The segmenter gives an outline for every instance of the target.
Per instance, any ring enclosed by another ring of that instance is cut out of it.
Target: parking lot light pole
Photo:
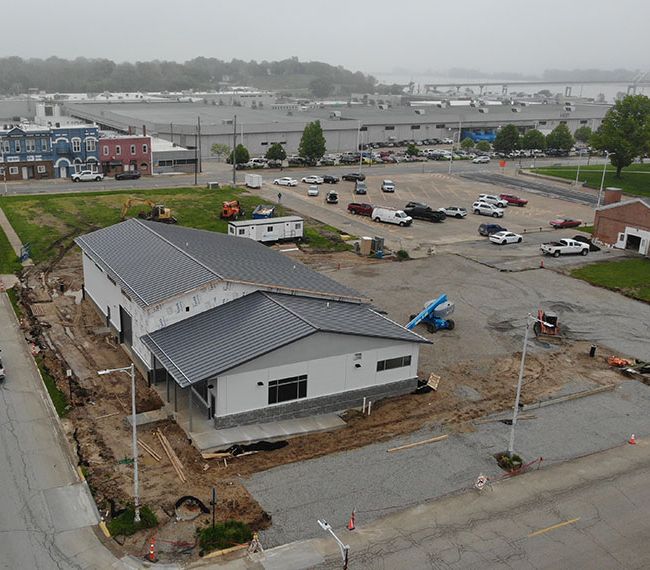
[[[615,153],[610,153],[607,151],[605,151],[605,160],[603,170],[600,187],[599,191],[597,204],[597,208],[600,207],[604,183],[608,161],[610,156],[615,156]]]
[[[530,314],[528,314],[526,318],[526,326],[521,360],[516,392],[509,442],[507,453],[509,457],[513,457],[514,449],[515,429],[517,420],[522,384],[523,380],[525,363],[530,327],[533,323],[538,322],[549,327],[555,326],[537,318]]]
[[[137,435],[136,414],[136,408],[135,371],[134,363],[127,367],[97,371],[98,375],[104,375],[116,372],[126,372],[130,374],[131,382],[131,398],[132,420],[132,447],[134,471],[134,522],[140,522],[140,509],[139,486]]]
[[[343,570],[348,570],[349,545],[344,544],[332,530],[331,525],[324,520],[317,520],[318,523],[322,529],[330,533],[337,543],[340,549],[342,559],[343,563]]]
[[[452,149],[449,164],[448,174],[451,175],[452,171],[452,168],[454,152],[455,147],[453,143],[452,144]],[[462,122],[460,119],[458,125],[458,146],[460,146],[461,133],[462,129]]]

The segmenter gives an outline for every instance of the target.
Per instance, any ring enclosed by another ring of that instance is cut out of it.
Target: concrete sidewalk
[[[569,494],[589,490],[618,477],[646,473],[650,466],[650,440],[639,440],[636,446],[624,444],[609,450],[531,472],[518,477],[500,480],[487,486],[481,491],[472,488],[463,493],[430,502],[392,514],[368,524],[357,517],[357,529],[352,532],[340,527],[335,529],[336,534],[350,546],[350,567],[355,568],[355,560],[363,568],[372,568],[372,556],[386,557],[395,564],[402,559],[408,568],[432,567],[429,563],[425,566],[407,564],[404,556],[415,557],[414,551],[423,537],[438,537],[432,540],[445,541],[440,535],[443,528],[455,532],[485,524],[492,527],[493,540],[497,535],[500,518],[510,522],[508,532],[517,536],[533,536],[543,522],[531,520],[521,527],[512,520],[514,516],[523,517],[533,508],[539,509],[555,499],[564,500]],[[340,553],[333,539],[324,537],[292,543],[268,550],[264,553],[233,560],[203,561],[191,567],[226,568],[233,570],[298,570],[321,567],[340,568]],[[500,548],[516,550],[523,547],[514,541],[507,543]],[[462,544],[452,543],[449,549],[460,554],[464,549]],[[550,530],[563,524],[546,527],[541,532]],[[627,557],[634,557],[634,552],[626,552]],[[388,568],[389,562],[384,558],[384,567]],[[484,563],[481,567],[494,567]]]
[[[2,208],[0,208],[0,227],[4,232],[13,249],[17,256],[20,256],[21,253],[22,243],[20,239],[11,225]]]

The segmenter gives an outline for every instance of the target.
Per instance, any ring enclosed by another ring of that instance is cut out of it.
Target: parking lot
[[[282,192],[282,203],[302,214],[311,216],[353,235],[362,236],[383,236],[390,249],[407,249],[412,255],[425,254],[430,248],[444,244],[452,244],[476,239],[478,224],[496,221],[510,230],[519,233],[551,229],[548,224],[553,217],[563,216],[575,218],[591,223],[593,219],[593,209],[585,205],[552,198],[535,193],[522,191],[520,195],[530,201],[526,207],[508,206],[502,219],[471,214],[471,206],[480,193],[495,194],[513,191],[490,184],[485,184],[443,173],[405,173],[391,177],[397,187],[394,193],[384,193],[380,189],[384,176],[365,168],[368,195],[354,195],[354,183],[342,181],[335,185],[324,184],[320,186],[320,196],[307,196],[308,184],[299,183],[296,187],[274,186],[271,179],[266,179],[261,193],[271,200],[277,200],[277,193]],[[470,213],[465,219],[448,218],[444,223],[433,223],[416,219],[410,227],[401,227],[388,224],[377,224],[367,217],[352,215],[346,211],[349,202],[361,202],[397,208],[402,208],[410,201],[424,202],[433,208],[452,206],[466,207]],[[333,188],[339,195],[339,204],[325,204],[325,194]],[[474,165],[479,171],[482,165]]]

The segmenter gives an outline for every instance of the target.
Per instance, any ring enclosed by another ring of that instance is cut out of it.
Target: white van
[[[407,215],[404,211],[386,207],[375,207],[372,212],[371,218],[376,222],[382,222],[396,224],[400,226],[407,226],[411,225],[413,218]]]

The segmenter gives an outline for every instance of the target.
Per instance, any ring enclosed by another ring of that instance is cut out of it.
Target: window
[[[385,130],[388,131],[390,130],[391,131],[395,130],[395,127],[393,126],[385,126]]]
[[[33,139],[28,139],[30,140],[26,140],[26,152],[30,152],[32,153],[36,151],[36,146],[35,142],[37,142]]]
[[[104,156],[108,156],[109,154],[109,149],[108,145],[103,145],[102,150],[102,152]]]
[[[583,125],[589,124],[588,123],[588,121],[586,120],[580,120],[580,124]]]
[[[12,166],[10,167],[9,168],[9,174],[12,175],[17,175],[19,170],[18,167]]]
[[[121,147],[120,145],[116,145],[115,149],[115,153],[117,156],[121,155]]]
[[[296,223],[295,225],[295,229],[297,229],[297,230],[301,229],[301,223]]]
[[[37,165],[37,172],[40,174],[42,174],[46,172],[46,168],[45,165]]]
[[[147,144],[143,144],[142,147],[142,151],[144,154],[148,153],[148,146]]]
[[[264,141],[266,142],[261,142],[260,145],[262,146],[266,146],[268,145],[268,141]]]
[[[362,132],[366,132],[368,130],[367,127],[368,126],[362,126],[361,128],[360,126],[360,131]]]
[[[542,126],[540,125],[546,125],[547,123],[547,121],[539,121],[538,124],[538,125]]]
[[[441,129],[446,128],[446,125],[444,124],[436,124],[436,128]]]
[[[267,232],[273,232],[274,230],[274,226],[267,226]]]
[[[72,152],[77,153],[81,152],[81,139],[79,138],[74,138],[71,140],[72,148]]]
[[[85,140],[86,146],[86,151],[89,152],[94,152],[96,149],[96,140],[94,139],[89,138]]]
[[[136,145],[132,144],[131,146],[130,144],[130,151],[132,155],[135,155],[136,153]]]
[[[5,171],[4,167],[0,167],[0,175],[4,177]]]
[[[383,371],[403,367],[410,366],[411,362],[411,355],[379,361],[377,363],[377,371]]]
[[[238,235],[245,235],[245,229],[241,228],[238,231]]]
[[[41,148],[43,152],[46,152],[48,149],[48,139],[41,139]]]
[[[302,375],[283,379],[270,381],[268,387],[268,404],[275,404],[307,397],[307,375]]]
[[[421,128],[420,125],[411,125],[411,130],[419,130]]]
[[[11,152],[10,143],[8,140],[4,140],[6,141],[3,141],[3,152],[5,153],[9,153]]]
[[[15,152],[17,153],[21,152],[21,142],[18,140],[16,140],[15,143]]]

